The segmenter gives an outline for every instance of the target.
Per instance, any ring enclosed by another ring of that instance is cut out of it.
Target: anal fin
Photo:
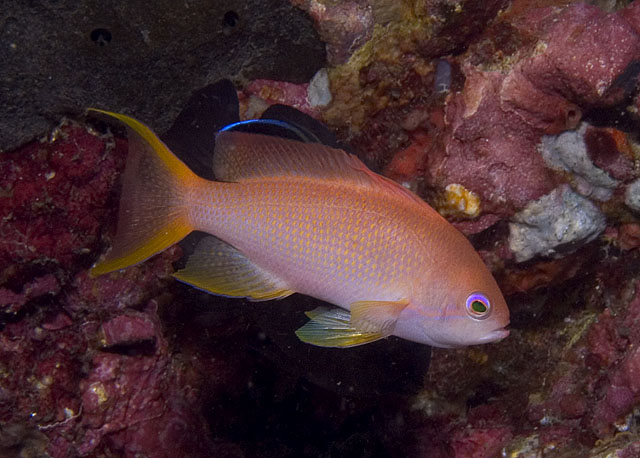
[[[193,253],[189,258],[184,269],[178,271],[174,274],[175,278],[198,288],[214,294],[232,297],[245,297],[251,300],[259,301],[283,298],[294,293],[283,281],[256,265],[237,249],[213,236],[208,236],[199,241]]]
[[[349,311],[342,309],[328,309],[320,307],[305,313],[311,320],[296,331],[296,334],[301,341],[317,346],[328,347],[337,347],[346,348],[366,344],[387,337],[391,334],[391,328],[380,332],[373,332],[365,331],[355,328],[351,323],[351,315]]]

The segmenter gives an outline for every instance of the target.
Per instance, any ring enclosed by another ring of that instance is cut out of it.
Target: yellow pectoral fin
[[[351,323],[354,327],[363,331],[374,332],[382,332],[393,328],[400,314],[408,304],[409,300],[402,300],[398,301],[360,301],[352,303],[350,307],[351,311]]]
[[[306,324],[297,330],[296,334],[301,341],[314,345],[324,347],[335,347],[346,348],[366,344],[387,337],[391,334],[391,329],[379,332],[370,332],[357,329],[351,324],[351,315],[348,311],[341,309],[328,309],[320,307],[305,314],[312,319]]]

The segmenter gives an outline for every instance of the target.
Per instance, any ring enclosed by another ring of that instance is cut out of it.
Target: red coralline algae
[[[391,161],[385,168],[383,174],[388,177],[398,182],[404,183],[408,183],[416,178],[421,173],[420,168],[424,161],[425,156],[431,145],[431,138],[426,133],[418,132],[412,139],[410,146],[398,152]]]
[[[640,401],[640,349],[637,345],[640,341],[640,323],[638,319],[640,315],[640,289],[637,284],[638,291],[626,310],[613,317],[608,309],[599,318],[599,323],[595,325],[590,336],[590,346],[592,354],[597,355],[600,368],[608,371],[599,379],[599,398],[590,416],[590,426],[598,436],[605,437],[613,432],[615,422],[631,412],[632,408]]]
[[[179,247],[175,246],[148,261],[137,269],[128,269],[110,274],[97,278],[93,278],[85,271],[79,273],[72,281],[73,289],[70,293],[68,307],[72,310],[84,310],[92,307],[96,304],[100,304],[100,309],[105,311],[114,312],[136,307],[147,300],[162,292],[168,281],[172,281],[170,275],[174,271],[170,263],[180,258],[181,252]]]
[[[615,239],[621,249],[625,251],[640,247],[640,224],[636,223],[629,223],[621,225],[615,234]],[[612,237],[612,241],[614,240]]]
[[[155,340],[157,329],[155,329],[155,324],[149,317],[144,314],[135,313],[130,313],[118,316],[102,324],[100,331],[100,342],[105,348],[121,345],[133,345]]]
[[[491,458],[497,456],[512,436],[511,428],[507,427],[500,427],[498,428],[481,428],[470,430],[460,430],[455,432],[451,440],[455,458]]]
[[[627,6],[620,11],[621,17],[625,19],[634,29],[636,33],[640,34],[640,5],[631,1]]]
[[[56,298],[57,306],[72,312],[48,319],[48,313],[43,310],[14,324],[7,325],[0,336],[0,373],[11,373],[11,379],[3,379],[0,391],[0,420],[11,425],[20,420],[28,422],[49,438],[47,449],[52,457],[87,455],[110,450],[124,456],[135,456],[140,453],[157,456],[206,456],[215,448],[209,437],[198,406],[200,400],[198,387],[204,380],[171,354],[157,314],[157,303],[152,300],[140,310],[121,311],[121,303],[140,308],[140,303],[132,303],[128,282],[122,282],[119,288],[115,287],[116,279],[107,277],[91,280],[83,272],[65,291],[65,296]],[[166,278],[140,275],[137,279],[138,288],[148,293],[158,289],[157,282],[167,282]],[[104,307],[93,298],[105,284],[113,305]],[[169,266],[172,257],[166,256],[155,261]]]
[[[295,84],[281,81],[259,80],[253,80],[240,95],[243,118],[257,118],[269,106],[275,104],[283,104],[288,105],[308,114],[313,114],[314,110],[309,103],[308,96],[307,98],[309,83],[299,84]],[[257,97],[261,104],[258,104],[250,98]]]
[[[541,92],[561,95],[577,104],[584,105],[617,103],[624,94],[613,89],[617,78],[621,75],[632,61],[638,58],[639,37],[632,24],[624,14],[612,13],[605,13],[597,7],[577,2],[556,14],[552,11],[538,23],[534,25],[541,40],[538,45],[542,47],[541,52],[518,64],[522,72]]]
[[[640,354],[637,347],[640,342],[640,329],[637,318],[640,308],[640,290],[635,282],[636,295],[626,303],[624,299],[618,304],[615,317],[608,308],[593,320],[588,321],[588,330],[580,332],[584,337],[565,355],[563,375],[554,375],[550,382],[551,389],[546,400],[541,404],[532,403],[529,407],[530,418],[535,418],[535,411],[541,412],[538,418],[540,422],[562,423],[601,438],[610,437],[620,425],[625,423],[624,416],[629,415],[640,399],[639,373],[640,369]]]
[[[427,180],[439,187],[451,183],[460,183],[482,196],[485,210],[505,215],[550,191],[557,181],[541,160],[537,150],[541,135],[556,133],[577,127],[583,111],[593,105],[602,106],[619,103],[625,92],[616,89],[616,81],[633,61],[640,59],[640,39],[630,23],[621,14],[605,14],[598,8],[576,3],[556,13],[552,10],[526,19],[526,25],[513,19],[513,25],[522,27],[522,31],[538,37],[537,46],[530,57],[522,58],[508,69],[486,70],[480,65],[461,64],[466,79],[463,89],[447,100],[447,119],[449,127],[441,141],[444,147],[430,152],[427,159]],[[599,157],[598,165],[626,178],[630,177],[630,165],[624,154],[610,153],[606,159]],[[468,59],[474,59],[474,54],[469,52]],[[593,149],[598,149],[591,136]],[[606,37],[605,43],[599,37]]]
[[[36,278],[24,285],[20,294],[15,293],[8,288],[0,287],[0,312],[16,314],[25,304],[31,300],[48,294],[53,295],[57,294],[60,290],[60,286],[56,277],[51,274],[47,274]]]
[[[597,167],[605,171],[612,177],[618,180],[627,181],[635,177],[634,168],[634,154],[626,135],[622,131],[612,128],[597,128],[589,126],[586,131],[584,137],[587,148],[587,153],[589,157]]]
[[[40,271],[62,272],[68,269],[78,269],[78,263],[98,247],[100,231],[107,212],[109,194],[116,177],[115,171],[122,167],[125,151],[123,141],[100,137],[79,124],[70,123],[62,126],[57,130],[53,141],[35,142],[13,152],[5,153],[0,161],[0,214],[2,218],[0,229],[0,284],[11,280],[10,289],[17,293],[22,283],[21,276]]]
[[[502,109],[517,114],[525,124],[546,134],[556,134],[565,130],[575,128],[578,124],[582,116],[582,112],[579,106],[556,92],[547,92],[537,86],[523,70],[522,66],[516,66],[504,79],[500,89],[500,100]]]
[[[108,455],[131,456],[208,456],[214,448],[198,405],[201,401],[199,386],[205,381],[201,374],[172,356],[159,319],[156,299],[167,302],[166,286],[170,281],[171,263],[181,255],[177,246],[141,266],[91,279],[85,270],[101,247],[101,230],[114,214],[112,195],[126,150],[126,141],[108,136],[100,136],[75,123],[61,126],[54,141],[34,143],[0,157],[1,183],[4,194],[0,199],[3,217],[0,249],[0,431],[17,431],[11,441],[0,443],[0,454],[14,450],[18,453],[37,447],[52,457]]]
[[[63,422],[80,411],[80,402],[76,392],[80,378],[82,362],[78,357],[86,351],[87,345],[77,327],[68,327],[60,330],[48,331],[37,325],[45,319],[42,313],[30,320],[24,319],[16,323],[6,325],[0,336],[0,410],[0,421],[5,425],[20,423],[30,424],[29,429],[36,429],[36,425],[45,426]]]
[[[148,355],[144,354],[132,356],[99,352],[92,358],[90,373],[79,383],[83,410],[80,421],[81,439],[77,441],[77,453],[84,456],[106,442],[112,450],[119,451],[124,456],[137,456],[141,453],[151,456],[205,456],[213,448],[198,410],[193,404],[195,399],[189,396],[190,388],[181,385],[179,381],[183,367],[172,364],[167,343],[163,337],[159,321],[154,315],[138,314],[136,318],[118,316],[102,325],[102,332],[119,339],[115,344],[124,345],[137,344],[143,339],[153,338],[155,351]],[[147,304],[147,309],[155,310],[156,304]]]
[[[433,149],[427,157],[425,178],[433,185],[440,187],[452,183],[459,183],[481,196],[484,212],[508,215],[551,190],[554,184],[554,179],[535,149],[541,133],[522,121],[518,115],[503,110],[500,105],[499,89],[504,77],[499,73],[481,72],[471,66],[464,69],[467,77],[464,90],[448,99],[446,112],[447,128],[440,140],[442,147]]]
[[[640,39],[635,29],[636,6],[631,5],[621,12],[606,13],[596,7],[577,3],[562,8],[550,7],[535,9],[535,5],[521,5],[499,17],[487,28],[484,36],[471,44],[465,54],[446,60],[452,69],[448,95],[444,101],[445,123],[443,127],[430,123],[430,113],[443,110],[434,82],[436,65],[423,60],[425,49],[434,50],[445,33],[446,25],[431,39],[388,27],[386,41],[397,44],[402,52],[377,53],[375,48],[365,48],[330,76],[336,102],[320,115],[337,127],[342,127],[335,117],[340,116],[348,131],[345,135],[369,163],[386,165],[390,173],[409,157],[424,156],[424,165],[411,167],[414,175],[408,177],[406,166],[397,178],[414,183],[423,178],[427,189],[441,189],[451,184],[458,184],[481,196],[483,212],[505,218],[549,192],[565,179],[548,169],[537,152],[541,137],[577,127],[586,110],[618,104],[625,96],[629,83],[621,80],[634,62],[640,59]],[[629,177],[624,155],[612,154],[595,162],[615,175]],[[477,18],[472,6],[465,2],[455,20],[443,14],[443,22]],[[448,9],[442,2],[433,2],[429,9],[434,18]],[[418,124],[402,122],[410,114],[419,113]],[[393,157],[380,159],[380,151],[396,151]],[[384,41],[384,37],[374,36],[372,43]],[[502,30],[509,34],[491,35]]]

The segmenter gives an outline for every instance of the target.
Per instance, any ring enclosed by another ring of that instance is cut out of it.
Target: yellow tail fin
[[[129,151],[123,181],[116,236],[111,250],[91,270],[91,275],[96,276],[126,267],[140,262],[162,251],[181,240],[194,229],[189,219],[185,197],[187,191],[199,178],[167,148],[165,144],[144,124],[128,116],[96,109],[89,109],[116,118],[127,125],[129,134]]]

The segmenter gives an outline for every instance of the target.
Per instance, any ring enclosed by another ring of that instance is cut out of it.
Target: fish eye
[[[472,318],[480,320],[486,319],[490,315],[491,309],[490,303],[488,299],[482,294],[478,293],[474,293],[469,295],[466,301],[467,312]]]

